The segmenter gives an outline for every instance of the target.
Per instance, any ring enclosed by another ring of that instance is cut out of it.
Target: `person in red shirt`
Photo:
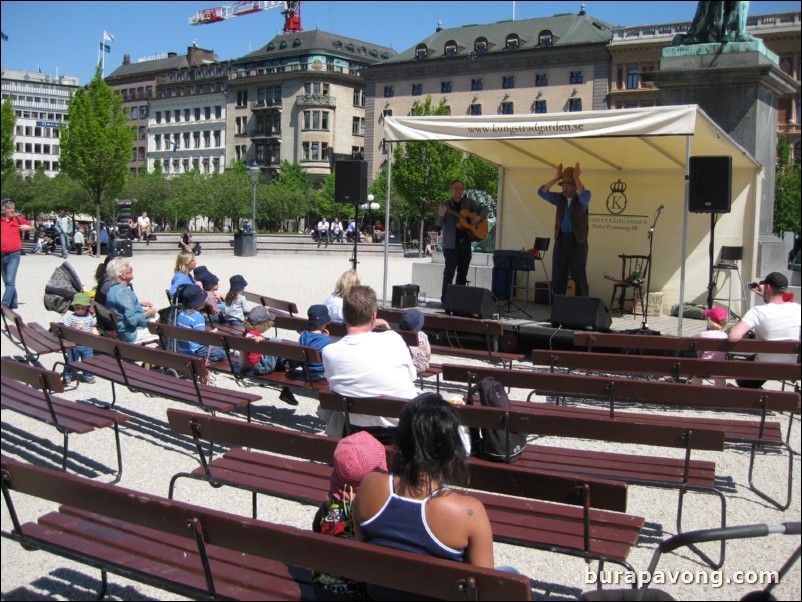
[[[12,309],[17,309],[18,301],[15,283],[21,255],[21,232],[34,230],[34,226],[29,223],[24,217],[17,216],[13,200],[7,198],[2,200],[2,229],[0,233],[0,252],[2,256],[2,278],[5,288],[1,303]]]

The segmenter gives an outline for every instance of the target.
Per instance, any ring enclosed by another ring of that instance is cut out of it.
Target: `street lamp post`
[[[248,170],[248,174],[252,185],[252,216],[251,225],[253,250],[252,255],[257,255],[256,222],[256,189],[262,174],[261,170],[254,161]]]

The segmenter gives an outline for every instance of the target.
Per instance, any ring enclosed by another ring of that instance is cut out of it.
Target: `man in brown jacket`
[[[557,207],[556,211],[552,273],[552,292],[556,295],[565,295],[569,275],[575,281],[576,296],[590,296],[586,272],[586,266],[588,254],[588,209],[592,193],[583,186],[580,177],[580,166],[578,162],[573,168],[569,167],[564,169],[562,163],[558,166],[556,176],[537,190],[539,196]],[[559,193],[548,191],[557,181],[563,190]]]

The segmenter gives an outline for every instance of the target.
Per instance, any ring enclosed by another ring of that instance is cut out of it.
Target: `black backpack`
[[[509,458],[506,432],[502,429],[484,429],[470,428],[471,437],[472,455],[482,459],[497,462],[513,463],[519,459],[526,444],[526,435],[522,433],[509,432]],[[480,405],[509,410],[511,406],[506,392],[501,384],[492,377],[486,377],[468,390],[467,403],[474,404],[474,395],[478,392]]]

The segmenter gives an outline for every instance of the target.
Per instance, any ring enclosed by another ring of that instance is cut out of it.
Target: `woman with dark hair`
[[[363,480],[355,501],[353,513],[358,539],[383,546],[486,567],[494,567],[491,525],[483,504],[475,498],[451,489],[450,485],[467,485],[468,474],[466,450],[460,437],[459,417],[453,407],[437,394],[425,393],[410,401],[401,413],[396,438],[398,450],[389,475],[373,472]]]

